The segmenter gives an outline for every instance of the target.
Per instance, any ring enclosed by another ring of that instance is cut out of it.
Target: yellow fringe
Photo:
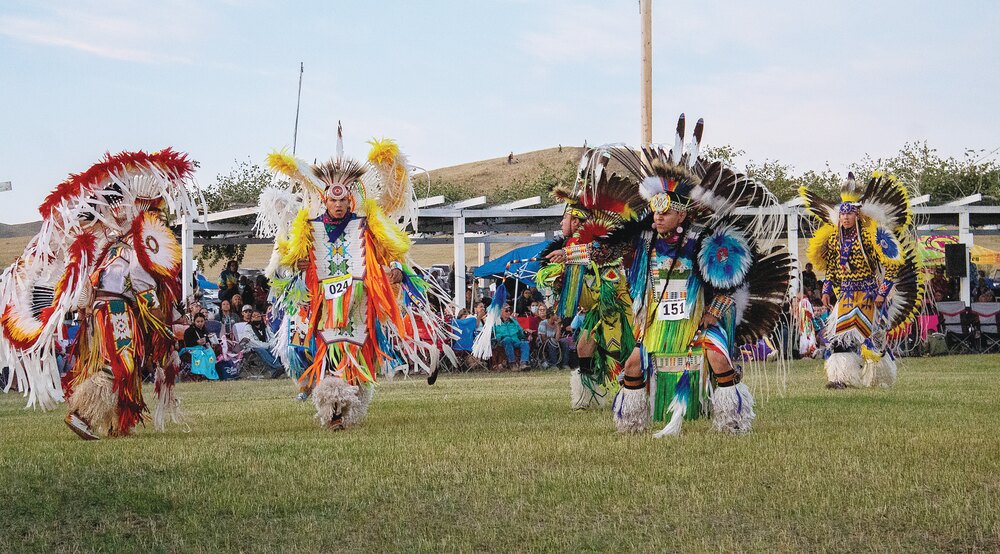
[[[380,254],[381,258],[387,261],[400,261],[409,250],[411,245],[409,237],[393,223],[386,220],[385,216],[374,199],[366,198],[363,203],[364,211],[367,218],[368,229],[372,232],[376,239],[374,243]]]
[[[292,223],[289,233],[289,238],[285,245],[283,254],[281,260],[282,265],[289,266],[294,266],[298,260],[306,258],[309,254],[313,247],[312,227],[308,211],[307,209],[303,208],[297,214]]]
[[[835,225],[825,224],[818,228],[814,236],[810,239],[807,250],[807,258],[814,266],[814,271],[827,272],[826,254],[830,237],[835,233],[836,229]]]

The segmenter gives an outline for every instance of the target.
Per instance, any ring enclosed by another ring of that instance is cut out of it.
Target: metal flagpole
[[[299,116],[301,97],[302,79],[304,71],[304,63],[300,61],[300,75],[298,89],[298,94],[296,112],[294,129],[293,140],[293,156],[295,155],[297,143],[297,130],[298,126]]]

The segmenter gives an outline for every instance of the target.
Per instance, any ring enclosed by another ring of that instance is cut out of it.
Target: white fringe
[[[744,383],[729,387],[717,387],[713,392],[712,399],[712,414],[713,430],[738,435],[746,434],[751,431],[751,425],[756,416],[753,409],[754,401],[748,387]]]
[[[319,421],[321,426],[331,428],[331,422],[335,414],[341,416],[344,430],[361,422],[366,415],[373,395],[373,385],[352,386],[347,384],[342,378],[328,375],[319,382],[312,394],[314,405],[317,411],[316,417]]]
[[[173,384],[166,385],[165,370],[161,367],[157,367],[155,379],[155,383],[160,389],[154,410],[153,421],[155,431],[164,432],[167,422],[171,422],[175,424],[184,424],[183,417],[180,407],[180,401],[175,393]],[[174,353],[175,358],[178,355]]]
[[[841,353],[834,353],[826,360],[825,365],[828,382],[835,383],[839,382],[852,387],[864,387],[862,375],[863,360],[859,354],[851,352],[843,352]]]
[[[884,354],[878,362],[866,361],[863,372],[863,383],[865,387],[876,387],[887,388],[891,387],[895,384],[897,375],[897,368],[896,364],[889,355]]]
[[[117,396],[113,389],[114,385],[111,377],[104,372],[100,371],[82,382],[77,386],[69,400],[68,405],[70,413],[76,413],[90,428],[95,434],[106,435],[118,425]]]
[[[602,395],[596,394],[585,386],[582,381],[580,369],[570,371],[571,405],[571,409],[576,410],[581,410],[588,409],[592,407],[603,407],[606,403],[606,394]]]
[[[651,422],[651,414],[649,402],[645,389],[632,389],[622,388],[615,398],[613,406],[613,416],[618,433],[638,433],[646,430]]]

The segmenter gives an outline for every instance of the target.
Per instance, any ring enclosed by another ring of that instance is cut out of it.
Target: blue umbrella
[[[530,286],[534,286],[534,276],[542,265],[542,261],[522,261],[508,265],[513,260],[526,260],[534,258],[548,246],[548,240],[535,244],[516,248],[505,254],[482,265],[474,271],[474,277],[478,278],[503,277],[510,275],[517,278],[522,282]]]

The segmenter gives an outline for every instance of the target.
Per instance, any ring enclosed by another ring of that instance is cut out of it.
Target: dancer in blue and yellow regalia
[[[832,308],[826,332],[832,351],[828,352],[825,364],[829,388],[891,386],[896,380],[896,368],[891,347],[887,342],[887,335],[916,317],[921,295],[918,279],[919,262],[914,249],[912,217],[906,189],[894,176],[875,172],[862,191],[851,173],[841,190],[841,203],[835,205],[804,188],[799,191],[810,213],[819,220],[820,225],[809,244],[808,255],[817,270],[826,273],[822,291],[823,305]]]
[[[778,320],[790,278],[790,258],[781,246],[774,245],[780,218],[777,200],[765,187],[719,163],[698,158],[704,123],[699,121],[688,151],[683,150],[684,116],[678,121],[676,145],[669,151],[647,146],[638,152],[624,147],[609,148],[609,154],[641,181],[641,193],[650,201],[640,227],[622,229],[627,241],[638,237],[636,258],[629,271],[641,340],[625,364],[623,386],[614,403],[614,419],[619,432],[645,431],[651,419],[668,421],[657,436],[680,434],[682,421],[711,412],[715,430],[737,434],[749,432],[755,416],[753,397],[734,359],[738,346],[769,335]],[[732,212],[739,207],[752,207],[774,212],[741,226]]]

